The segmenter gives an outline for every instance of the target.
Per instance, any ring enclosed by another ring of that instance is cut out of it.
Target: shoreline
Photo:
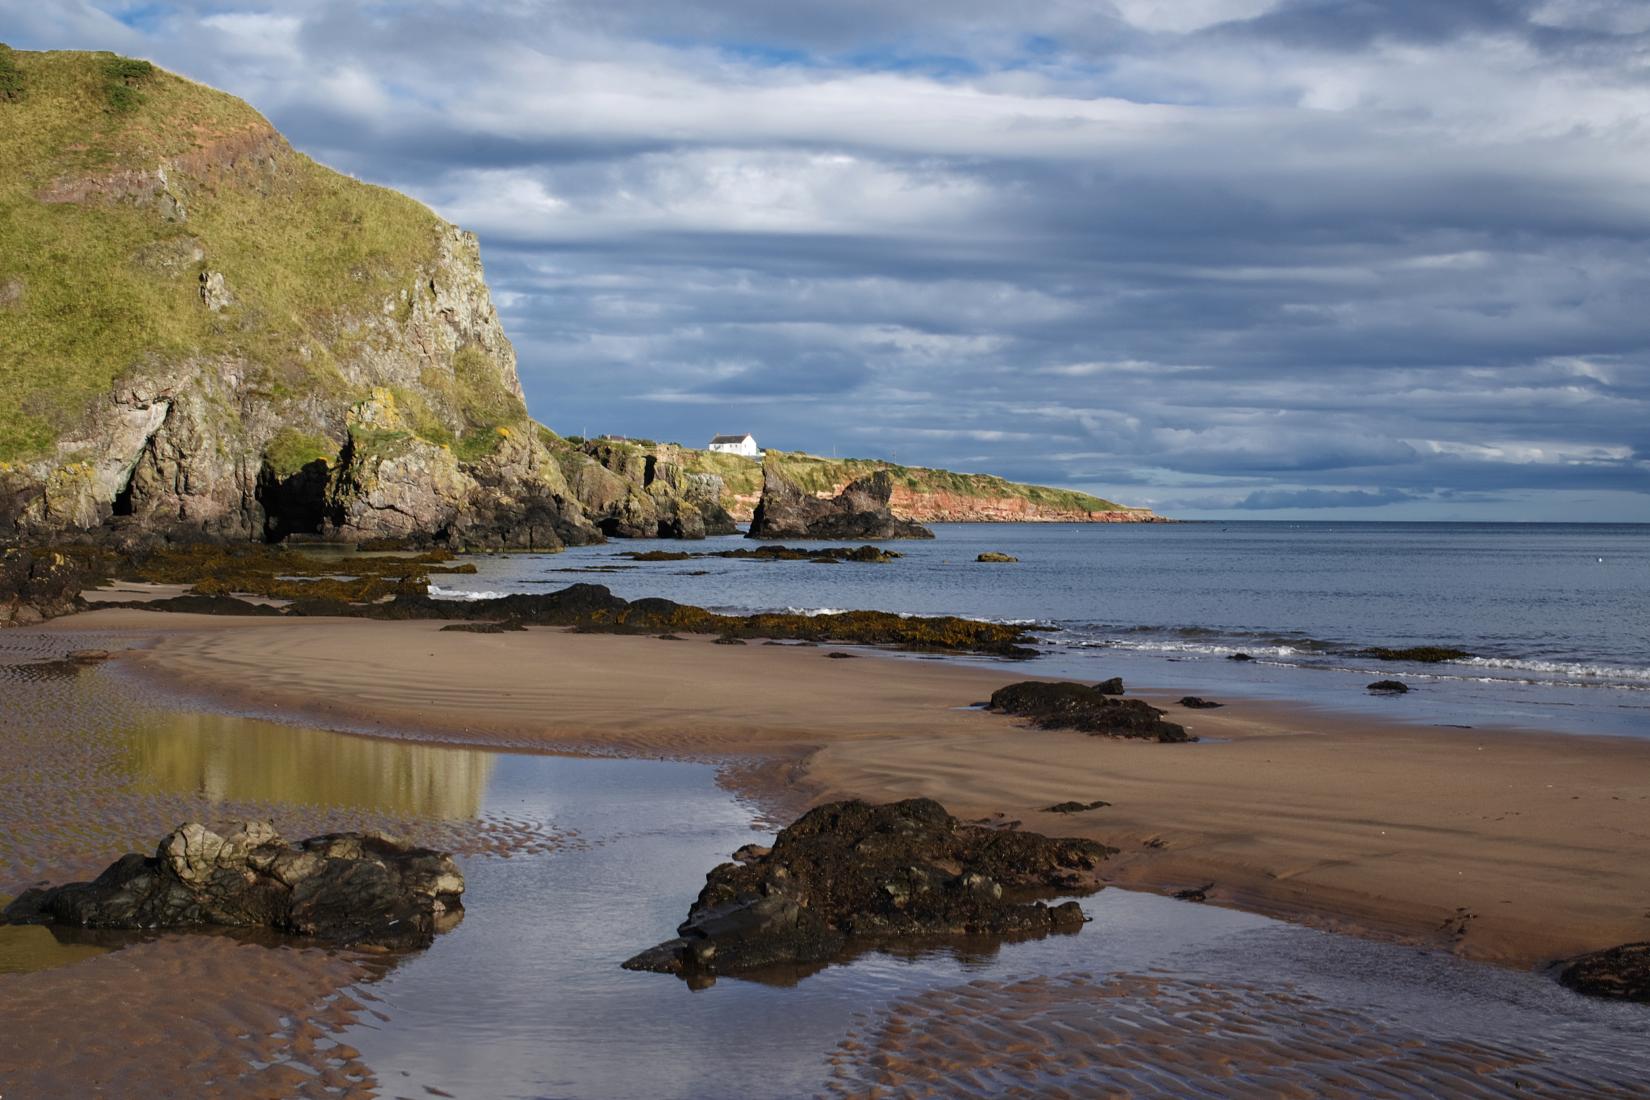
[[[392,727],[438,743],[521,751],[720,760],[735,792],[786,812],[831,798],[935,797],[958,817],[1018,820],[1035,832],[1092,837],[1124,849],[1106,868],[1109,884],[1161,893],[1205,888],[1209,902],[1351,934],[1444,947],[1468,958],[1525,968],[1650,936],[1650,872],[1641,867],[1649,795],[1621,780],[1650,764],[1650,745],[1628,739],[1480,728],[1468,731],[1370,721],[1300,706],[1237,701],[1218,711],[1183,711],[1158,690],[1135,691],[1206,740],[1196,745],[1158,745],[1022,728],[1012,719],[967,708],[999,685],[1037,677],[1034,664],[1000,668],[900,659],[858,649],[861,660],[825,660],[828,649],[787,645],[711,646],[707,637],[671,643],[644,636],[578,635],[544,627],[500,636],[439,631],[440,622],[242,619],[107,609],[80,613],[40,627],[47,632],[127,635],[140,649],[116,656],[127,671],[176,692],[285,721],[380,737]],[[1068,799],[1104,799],[1112,805],[1084,814],[1050,814],[1041,808]]]

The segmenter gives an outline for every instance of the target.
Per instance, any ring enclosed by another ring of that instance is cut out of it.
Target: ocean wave
[[[1650,668],[1555,660],[1488,657],[1471,657],[1448,663],[1480,668],[1539,673],[1590,680],[1621,680],[1650,682]]]
[[[447,589],[435,584],[428,585],[427,594],[433,599],[440,599],[460,601],[478,601],[502,598],[510,593],[494,591],[485,591],[476,592],[453,589]]]
[[[1223,657],[1242,652],[1255,656],[1282,658],[1297,656],[1303,651],[1292,645],[1265,645],[1253,646],[1180,641],[1144,641],[1109,639],[1080,639],[1065,643],[1070,649],[1101,648],[1150,653],[1185,653]],[[1063,643],[1051,640],[1055,644]]]

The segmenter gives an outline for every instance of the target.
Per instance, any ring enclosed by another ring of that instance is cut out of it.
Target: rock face
[[[1139,700],[1120,698],[1083,684],[1028,681],[1007,686],[993,693],[987,708],[996,712],[1031,718],[1035,726],[1042,729],[1071,729],[1091,734],[1169,742],[1185,742],[1193,740],[1182,725],[1164,720],[1164,712]]]
[[[824,962],[858,942],[911,936],[1037,934],[1081,928],[1085,918],[1075,901],[1052,906],[1024,900],[1031,891],[1088,892],[1097,888],[1097,868],[1115,850],[1088,839],[1052,839],[1035,834],[962,825],[933,800],[917,799],[877,806],[854,800],[818,806],[780,833],[771,849],[741,849],[742,862],[725,863],[712,871],[676,937],[624,962],[625,968],[697,976],[738,973],[776,964]]]
[[[1561,973],[1560,979],[1563,984],[1579,992],[1594,996],[1650,1004],[1650,942],[1628,944],[1583,956],[1569,964]]]
[[[894,484],[891,475],[883,469],[850,483],[836,497],[826,500],[808,494],[770,463],[764,466],[762,495],[755,510],[747,537],[764,539],[799,538],[881,540],[899,538],[933,538],[932,532],[916,523],[896,518],[888,506]]]
[[[16,238],[0,260],[0,285],[11,287],[0,320],[0,538],[29,539],[112,526],[175,537],[274,539],[303,535],[343,541],[408,537],[453,545],[546,549],[598,539],[524,405],[514,357],[484,282],[477,240],[406,197],[345,178],[303,157],[245,103],[158,70],[142,72],[118,111],[76,90],[96,81],[106,56],[16,53],[26,92],[0,122],[0,155],[20,169],[0,182],[0,218]],[[57,255],[48,291],[40,268]]]
[[[462,914],[463,876],[450,856],[373,834],[334,834],[287,845],[268,823],[250,823],[223,837],[197,823],[183,825],[163,839],[154,857],[128,853],[93,881],[27,891],[3,910],[4,922],[15,924],[60,924],[109,929],[185,928],[194,926],[265,927],[334,944],[410,948],[427,946],[438,932],[454,925]]]
[[[681,449],[671,444],[640,444],[616,441],[597,441],[578,444],[563,443],[554,450],[564,476],[585,514],[606,536],[620,538],[676,538],[693,539],[737,533],[737,526],[722,504],[723,480],[714,474],[688,472],[681,462]]]

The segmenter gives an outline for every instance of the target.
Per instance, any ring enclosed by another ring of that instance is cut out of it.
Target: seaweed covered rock
[[[1638,942],[1588,954],[1572,961],[1560,974],[1560,981],[1569,988],[1588,995],[1650,1004],[1650,942]]]
[[[769,851],[742,850],[744,861],[722,864],[713,870],[676,937],[624,962],[626,969],[676,973],[688,977],[747,971],[778,964],[820,962],[832,959],[854,943],[916,936],[1040,934],[1080,928],[1086,918],[1075,901],[1052,906],[1030,899],[1036,892],[1089,892],[1097,888],[1097,868],[1115,850],[1091,840],[1050,838],[1035,834],[962,825],[931,799],[915,799],[883,805],[847,800],[817,807],[780,832]]]
[[[1163,719],[1164,712],[1140,700],[1119,698],[1094,687],[1080,684],[1027,681],[1007,686],[993,693],[986,709],[1032,719],[1034,725],[1043,729],[1071,729],[1091,734],[1169,742],[1184,742],[1194,740],[1181,725]]]
[[[758,547],[706,552],[668,551],[655,550],[621,552],[618,556],[639,562],[655,562],[678,561],[706,558],[747,559],[765,561],[817,561],[824,560],[883,564],[902,557],[900,553],[883,549],[873,545],[864,545],[857,547],[826,547],[815,549],[799,548],[780,545],[765,545]]]
[[[789,538],[854,539],[933,538],[932,532],[916,523],[894,517],[889,506],[894,484],[890,473],[880,469],[847,485],[834,499],[818,499],[785,476],[774,463],[766,463],[763,472],[763,488],[747,536],[760,539]]]
[[[1370,647],[1358,651],[1357,656],[1393,661],[1406,661],[1418,663],[1442,663],[1466,659],[1472,656],[1470,652],[1456,648],[1437,646],[1418,646],[1401,648],[1381,647]]]
[[[19,547],[0,550],[0,626],[29,624],[66,614],[76,609],[81,590],[97,582],[89,566],[83,559],[48,550],[33,550]]]
[[[154,857],[128,853],[92,881],[26,891],[0,914],[6,924],[59,924],[108,929],[188,928],[198,926],[263,927],[336,944],[407,948],[424,947],[461,916],[464,879],[450,855],[405,844],[380,834],[330,834],[288,845],[268,823],[253,822],[224,837],[197,823],[184,824],[163,839]]]

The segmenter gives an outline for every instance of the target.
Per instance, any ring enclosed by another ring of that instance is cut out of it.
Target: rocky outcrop
[[[0,625],[27,625],[68,613],[77,608],[79,593],[97,580],[84,559],[48,550],[33,550],[25,548],[0,548]]]
[[[880,470],[888,471],[894,483],[888,505],[895,516],[918,523],[957,522],[1052,522],[1119,523],[1168,522],[1147,509],[1132,508],[1079,491],[1013,482],[993,475],[966,473],[863,459],[836,459],[799,452],[768,451],[765,463],[700,451],[684,451],[684,461],[693,469],[715,470],[725,476],[724,502],[736,520],[749,521],[760,498],[764,466],[774,464],[812,495],[827,499],[841,493],[849,484]]]
[[[771,463],[764,466],[763,489],[747,537],[764,539],[789,538],[846,539],[882,540],[900,538],[933,538],[932,532],[912,522],[895,518],[888,506],[894,482],[888,472],[880,470],[849,484],[835,497],[825,501],[807,493]]]
[[[1165,712],[1138,700],[1121,698],[1083,684],[1028,681],[1007,686],[993,693],[986,708],[995,712],[1030,718],[1034,726],[1043,729],[1069,729],[1097,735],[1170,742],[1184,742],[1193,740],[1182,725],[1164,720]]]
[[[190,822],[163,838],[154,857],[128,853],[93,881],[28,890],[3,910],[4,922],[15,924],[57,924],[106,929],[172,929],[204,926],[265,927],[342,946],[424,947],[461,917],[464,880],[451,856],[405,844],[378,834],[332,834],[287,845],[268,823],[247,823],[225,837]]]
[[[578,444],[564,443],[556,449],[563,474],[586,515],[606,536],[620,538],[671,538],[694,539],[736,533],[737,526],[722,504],[723,480],[714,474],[688,472],[680,462],[680,448],[669,444],[646,444],[603,440]]]
[[[830,960],[856,944],[914,936],[1033,935],[1079,930],[1086,919],[1076,901],[1050,906],[1029,899],[1036,892],[1085,893],[1098,888],[1098,867],[1115,850],[1090,840],[1049,838],[1035,834],[962,825],[933,800],[915,799],[881,806],[852,800],[819,806],[779,833],[771,849],[748,847],[712,871],[676,937],[624,962],[627,969],[675,973],[692,978],[749,971],[778,964],[816,963]]]
[[[1561,983],[1575,990],[1592,996],[1650,1004],[1650,942],[1640,942],[1621,946],[1585,955],[1570,962],[1560,974]]]
[[[130,109],[109,114],[99,103],[59,93],[108,63],[94,54],[15,54],[42,89],[7,110],[46,113],[54,127],[82,112],[86,148],[71,157],[52,144],[22,151],[23,187],[0,195],[0,217],[19,232],[19,249],[0,264],[0,282],[15,288],[0,311],[0,342],[32,358],[9,367],[0,416],[0,537],[37,538],[78,531],[133,528],[177,538],[272,539],[301,536],[351,542],[390,537],[468,546],[546,549],[598,539],[526,410],[512,352],[484,281],[477,240],[404,197],[345,178],[303,157],[246,104],[157,70],[140,69]],[[51,295],[28,293],[31,256],[50,254],[59,244],[76,256],[74,300],[92,303],[84,324]]]

